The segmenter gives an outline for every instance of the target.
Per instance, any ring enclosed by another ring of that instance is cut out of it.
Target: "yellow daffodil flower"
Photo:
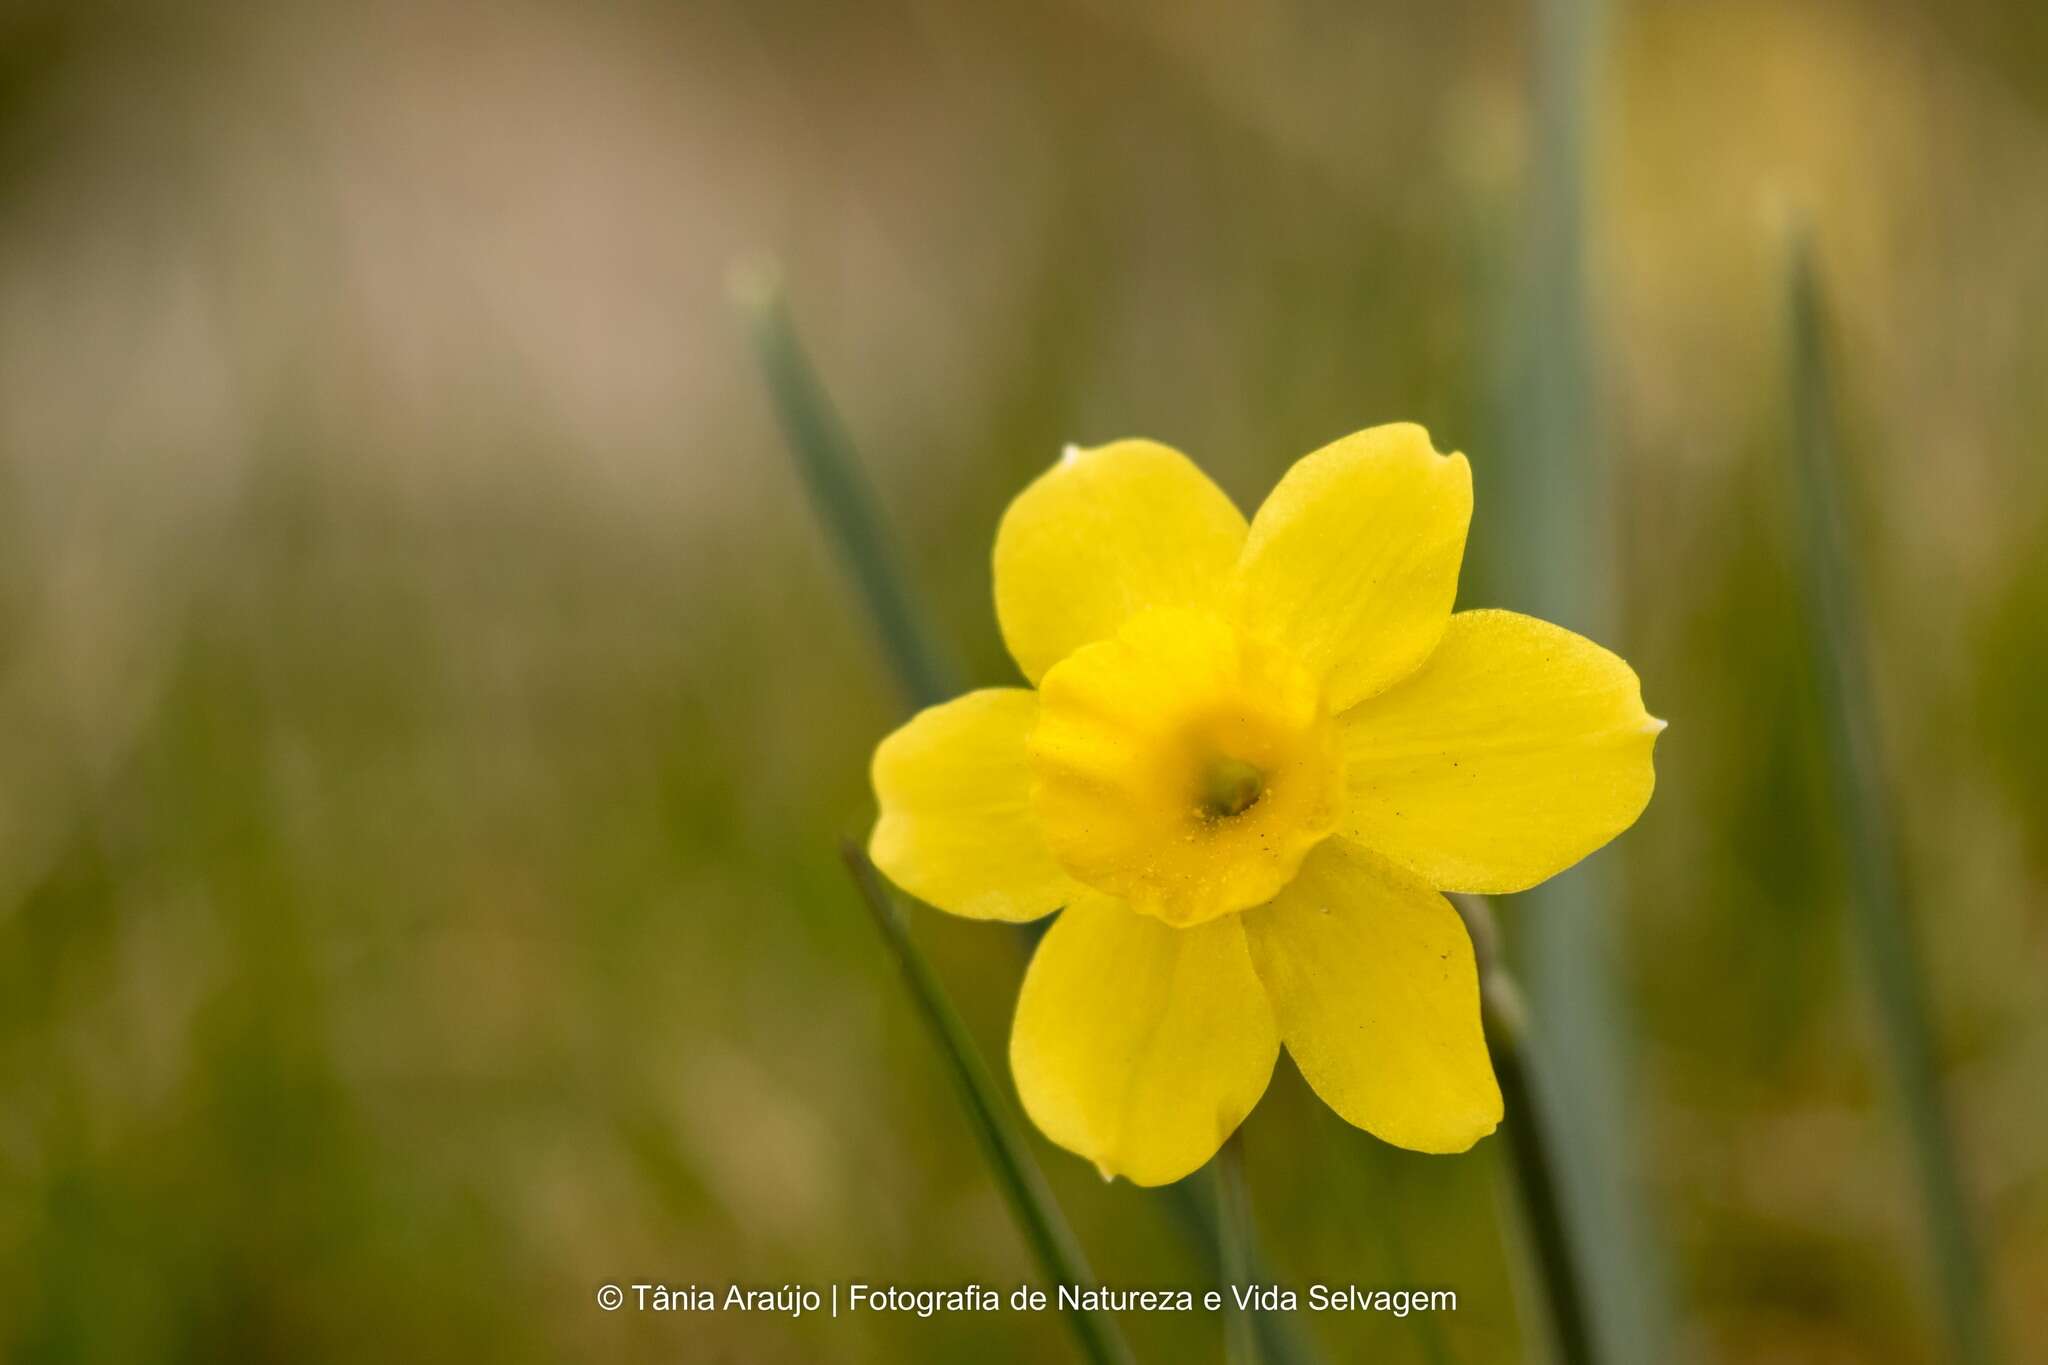
[[[906,892],[956,915],[1013,922],[1064,911],[1036,948],[1018,1002],[1009,1051],[1023,1107],[1051,1140],[1140,1185],[1171,1182],[1201,1167],[1260,1100],[1283,1042],[1313,1089],[1344,1118],[1394,1144],[1425,1152],[1462,1152],[1497,1126],[1503,1107],[1483,1038],[1473,947],[1444,890],[1502,894],[1526,888],[1573,864],[1632,824],[1651,797],[1657,721],[1643,710],[1636,674],[1616,655],[1567,630],[1508,611],[1451,612],[1473,502],[1466,458],[1436,453],[1424,429],[1402,423],[1352,434],[1295,463],[1250,522],[1182,453],[1145,440],[1073,449],[1010,504],[995,540],[995,601],[1003,638],[1034,689],[985,688],[922,712],[877,747],[872,774],[881,812],[869,846],[874,862]]]

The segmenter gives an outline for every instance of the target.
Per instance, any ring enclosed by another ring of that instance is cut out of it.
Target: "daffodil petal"
[[[1004,640],[1023,673],[1035,684],[1047,669],[1083,645],[1111,637],[1128,618],[1151,607],[1211,607],[1219,602],[1247,533],[1245,519],[1228,497],[1184,455],[1156,442],[1132,439],[1089,449],[1074,448],[1015,498],[1002,519],[993,552],[996,611]]]
[[[1343,827],[1350,836],[1439,888],[1496,894],[1525,889],[1571,865],[1628,828],[1645,808],[1655,785],[1651,751],[1663,724],[1644,711],[1636,674],[1615,654],[1561,627],[1516,613],[1489,610],[1457,613],[1437,650],[1415,675],[1339,717],[1346,751],[1347,811]]]
[[[871,859],[896,885],[937,908],[977,919],[1024,921],[1039,918],[1071,900],[1079,889],[1045,849],[1028,808],[1030,782],[1025,745],[1039,713],[1036,693],[1023,689],[986,689],[922,711],[878,745],[872,765],[872,783],[882,811],[868,845]]]
[[[1256,972],[1267,988],[1285,1044],[1312,1089],[1344,1119],[1397,1146],[1432,1153],[1461,1152],[1498,1126],[1503,1105],[1484,1041],[1474,952],[1461,920],[1443,897],[1358,846],[1334,837],[1311,854],[1298,878],[1271,903],[1240,916]]]
[[[1092,892],[1067,908],[1040,942],[1024,979],[1011,1038],[1011,1064],[1023,1107],[1052,1141],[1093,1161],[1106,1177],[1120,1175],[1148,1187],[1174,1181],[1201,1167],[1258,1102],[1266,1087],[1280,1047],[1271,1008],[1251,964],[1236,915],[1185,929],[1173,928]]]
[[[1331,706],[1339,710],[1383,690],[1418,667],[1437,644],[1451,613],[1472,507],[1470,468],[1462,454],[1438,455],[1423,427],[1393,423],[1352,434],[1305,457],[1292,467],[1255,514],[1237,571],[1233,598],[1239,620],[1291,650],[1323,678]]]

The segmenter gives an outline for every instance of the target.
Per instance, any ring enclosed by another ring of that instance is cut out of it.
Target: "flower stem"
[[[1573,1254],[1562,1199],[1561,1174],[1552,1130],[1548,1127],[1533,1079],[1526,1006],[1513,980],[1500,961],[1497,933],[1489,905],[1479,896],[1455,895],[1449,897],[1464,920],[1473,942],[1480,981],[1482,1018],[1503,1100],[1503,1128],[1514,1192],[1539,1282],[1557,1360],[1567,1365],[1588,1365],[1599,1358],[1591,1327],[1582,1271]]]
[[[1224,1230],[1221,1221],[1223,1211],[1216,1193],[1217,1172],[1211,1171],[1205,1196],[1202,1177],[1193,1177],[1158,1190],[1164,1207],[1190,1241],[1215,1254],[1218,1280],[1229,1278],[1223,1257]],[[1318,1365],[1322,1357],[1301,1330],[1295,1314],[1253,1309],[1252,1318],[1263,1360],[1269,1365]],[[1238,1238],[1249,1280],[1272,1283],[1273,1272],[1264,1255],[1254,1227],[1247,1223]]]
[[[1082,1250],[1053,1197],[987,1067],[934,972],[914,943],[872,863],[853,843],[842,844],[842,854],[854,882],[948,1068],[998,1184],[1041,1269],[1053,1286],[1092,1287],[1096,1283]],[[1067,1322],[1084,1357],[1094,1365],[1131,1365],[1132,1356],[1113,1318],[1104,1311],[1076,1309],[1067,1312]]]
[[[1210,1164],[1214,1178],[1217,1213],[1218,1262],[1227,1316],[1226,1358],[1230,1365],[1260,1365],[1261,1356],[1255,1324],[1251,1311],[1239,1309],[1229,1295],[1256,1280],[1251,1250],[1252,1230],[1249,1193],[1245,1178],[1240,1129],[1229,1137]]]
[[[1953,1358],[1965,1365],[1984,1365],[1996,1357],[1982,1265],[1942,1098],[1925,981],[1901,876],[1895,820],[1883,765],[1855,577],[1836,484],[1838,429],[1828,370],[1823,306],[1808,238],[1801,231],[1793,237],[1787,283],[1794,454],[1802,529],[1802,582],[1809,621],[1810,667],[1825,744],[1826,771],[1848,858],[1852,926],[1863,955],[1918,1178],[1928,1252],[1935,1270]]]
[[[854,446],[797,337],[777,271],[771,264],[758,263],[734,270],[733,299],[747,326],[779,420],[808,494],[848,572],[859,589],[885,655],[903,693],[915,709],[935,704],[959,692],[955,665],[925,627],[872,489],[865,478]]]

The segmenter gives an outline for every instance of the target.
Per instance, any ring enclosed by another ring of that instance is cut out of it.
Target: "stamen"
[[[1197,806],[1203,818],[1212,821],[1239,815],[1253,806],[1263,794],[1265,773],[1254,766],[1236,758],[1224,757],[1213,760],[1206,771]]]

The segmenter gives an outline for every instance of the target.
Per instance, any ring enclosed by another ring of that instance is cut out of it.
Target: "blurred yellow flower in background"
[[[901,888],[946,912],[1024,922],[1065,909],[1034,952],[1010,1039],[1012,1067],[1024,1108],[1051,1140],[1140,1185],[1170,1183],[1202,1166],[1260,1099],[1283,1042],[1313,1089],[1345,1119],[1400,1147],[1460,1152],[1496,1127],[1503,1108],[1484,1042],[1473,947],[1442,890],[1495,893],[1525,889],[1578,861],[1634,822],[1651,796],[1657,721],[1644,710],[1635,673],[1616,655],[1562,628],[1506,611],[1451,612],[1473,501],[1465,457],[1437,454],[1423,428],[1398,423],[1353,434],[1298,461],[1248,524],[1229,498],[1181,453],[1142,439],[1068,452],[1005,512],[994,551],[996,609],[1007,647],[1035,689],[987,688],[921,712],[877,747],[872,776],[881,811],[869,852]]]

